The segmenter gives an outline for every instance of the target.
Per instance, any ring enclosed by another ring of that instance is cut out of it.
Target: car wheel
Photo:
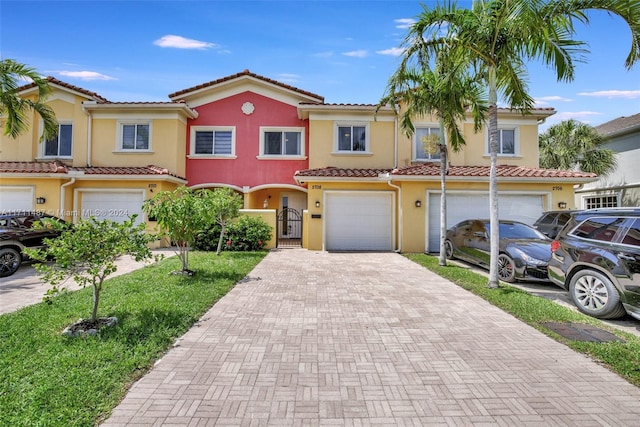
[[[620,296],[617,290],[613,284],[606,276],[599,272],[592,270],[581,270],[573,276],[570,282],[569,291],[572,299],[579,310],[584,313],[597,318],[604,319],[618,318],[624,316],[626,312],[620,301]]]
[[[498,255],[498,276],[500,280],[511,283],[515,281],[515,264],[512,258],[507,255],[503,253]]]
[[[0,277],[6,277],[11,275],[15,273],[18,269],[21,263],[22,258],[20,253],[14,249],[10,248],[2,248],[0,251]]]
[[[447,259],[452,259],[454,258],[453,251],[453,245],[451,241],[449,240],[445,240],[444,244],[445,250],[445,255]]]

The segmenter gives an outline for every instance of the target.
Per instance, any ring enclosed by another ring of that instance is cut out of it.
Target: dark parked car
[[[549,263],[549,276],[552,282],[566,289],[579,310],[594,317],[605,319],[622,317],[627,313],[640,320],[640,208],[611,208],[609,209],[595,209],[573,213],[569,221],[552,242],[552,256]]]
[[[553,239],[564,226],[571,216],[571,211],[562,210],[558,211],[549,211],[544,213],[534,222],[533,227],[549,237]]]
[[[506,282],[525,281],[548,281],[547,270],[547,265],[550,255],[551,239],[527,224],[515,221],[505,220],[499,220],[499,237],[498,278]],[[457,258],[477,265],[486,269],[490,269],[490,220],[464,220],[447,231],[445,245],[446,253],[448,258]]]
[[[5,212],[0,214],[0,277],[6,277],[15,273],[26,256],[22,253],[24,248],[38,248],[43,247],[43,240],[47,238],[59,237],[61,230],[51,227],[34,227],[41,219],[48,218],[65,223],[66,222],[54,216],[36,212],[30,212],[21,211],[17,212]]]

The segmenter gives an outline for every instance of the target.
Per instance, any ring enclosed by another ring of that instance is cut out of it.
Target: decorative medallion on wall
[[[254,104],[250,102],[245,102],[242,106],[241,108],[242,112],[246,115],[250,115],[254,112],[255,108]]]

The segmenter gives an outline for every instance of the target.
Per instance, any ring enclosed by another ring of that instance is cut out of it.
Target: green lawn
[[[405,254],[406,257],[479,296],[496,306],[578,352],[585,354],[598,361],[636,386],[640,386],[640,337],[621,331],[593,318],[567,308],[541,297],[533,295],[514,287],[502,283],[499,289],[488,289],[487,284],[488,280],[486,276],[474,272],[467,268],[459,267],[452,264],[443,267],[438,265],[438,257],[422,254]],[[596,326],[612,333],[626,342],[606,342],[602,343],[574,341],[565,338],[542,326],[542,322],[563,322],[584,323]]]
[[[192,253],[189,266],[198,272],[193,278],[169,274],[182,267],[175,257],[125,275],[109,279],[102,296],[99,315],[119,317],[120,323],[94,337],[70,339],[59,335],[64,328],[82,317],[88,317],[91,309],[91,289],[64,294],[49,305],[40,303],[0,317],[0,426],[93,426],[105,419],[124,396],[130,384],[149,371],[154,362],[163,355],[176,339],[187,331],[215,302],[225,294],[265,256],[267,252],[249,253],[223,252],[220,256],[210,253]],[[506,285],[496,290],[487,289],[487,278],[464,268],[452,266],[440,267],[436,257],[416,253],[407,257],[472,292],[557,340],[599,361],[634,384],[640,386],[640,338],[609,327],[596,319],[578,313],[547,300]],[[589,343],[566,340],[539,324],[546,321],[590,323],[614,333],[627,342]]]
[[[91,288],[63,294],[50,305],[42,303],[0,316],[0,426],[92,426],[105,418],[124,396],[130,384],[145,374],[179,336],[183,335],[207,310],[260,262],[266,253],[223,252],[220,256],[210,253],[193,253],[190,257],[190,268],[196,270],[195,277],[169,274],[181,268],[179,260],[173,257],[131,273],[109,279],[103,290],[99,310],[99,316],[116,316],[120,323],[115,327],[103,330],[97,336],[71,339],[61,336],[62,329],[83,317],[89,317],[92,305]]]

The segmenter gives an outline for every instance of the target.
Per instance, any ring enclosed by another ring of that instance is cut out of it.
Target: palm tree
[[[10,59],[2,59],[0,63],[0,114],[4,119],[4,134],[14,139],[27,130],[29,124],[28,110],[34,111],[39,114],[43,121],[44,127],[41,140],[48,140],[55,137],[58,131],[58,123],[52,109],[44,103],[51,90],[46,79],[41,77],[34,69]],[[25,99],[19,96],[18,89],[30,79],[37,88],[37,96],[36,100]]]
[[[594,173],[598,175],[606,175],[616,169],[616,159],[613,150],[602,148],[603,138],[594,127],[574,120],[566,120],[550,127],[539,138],[540,166],[544,168],[554,169],[577,170]]]
[[[486,110],[485,92],[476,79],[464,73],[467,71],[464,62],[453,63],[443,50],[439,55],[433,70],[426,64],[421,67],[401,67],[390,77],[385,93],[379,103],[378,108],[389,104],[397,111],[398,106],[406,108],[400,117],[400,127],[409,138],[416,132],[413,122],[419,116],[432,115],[438,117],[441,131],[436,142],[440,157],[441,197],[440,222],[440,248],[439,265],[446,266],[446,252],[444,243],[446,235],[446,177],[448,161],[447,150],[447,140],[453,151],[457,152],[466,143],[457,123],[464,121],[468,110],[472,113],[476,132],[480,130]]]
[[[588,51],[584,42],[573,39],[576,22],[589,23],[588,10],[600,10],[619,15],[631,28],[632,46],[625,65],[629,70],[640,57],[640,2],[627,0],[474,0],[470,9],[460,8],[452,1],[429,9],[425,6],[417,21],[410,29],[405,40],[404,61],[417,60],[418,64],[425,64],[425,58],[435,58],[442,47],[446,46],[461,57],[469,58],[469,66],[480,76],[487,87],[489,99],[489,148],[491,160],[489,189],[490,197],[491,260],[488,287],[498,288],[497,265],[499,232],[498,227],[497,159],[498,143],[497,103],[499,94],[511,108],[520,110],[524,115],[534,107],[534,101],[528,93],[526,61],[541,60],[556,72],[558,81],[571,81],[574,77],[575,63],[584,60],[584,56]]]

